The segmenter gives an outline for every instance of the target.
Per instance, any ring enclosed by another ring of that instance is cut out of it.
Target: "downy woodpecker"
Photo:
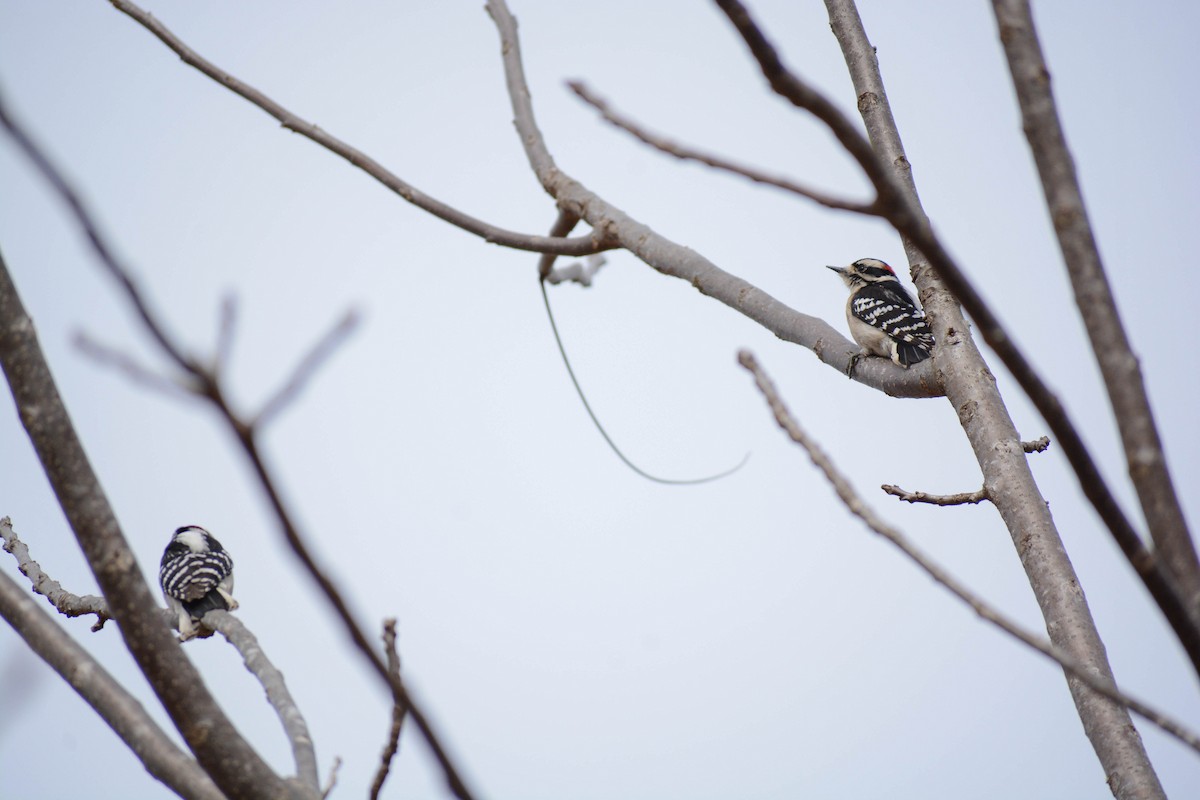
[[[233,560],[216,538],[199,526],[191,525],[177,528],[165,550],[160,564],[159,579],[168,608],[177,615],[181,642],[198,636],[201,630],[198,624],[206,612],[213,610],[235,610],[239,603],[232,597],[233,583]]]
[[[904,369],[929,357],[935,341],[923,313],[900,283],[892,268],[883,261],[872,258],[863,258],[846,267],[828,266],[839,275],[851,292],[846,307],[846,316],[852,336],[863,350],[852,358],[846,372],[851,375],[858,358],[866,354],[889,358]]]

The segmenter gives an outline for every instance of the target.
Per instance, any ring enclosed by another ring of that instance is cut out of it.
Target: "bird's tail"
[[[205,613],[212,610],[229,610],[229,605],[221,594],[214,589],[198,600],[189,602],[185,602],[182,604],[184,608],[193,618],[198,619],[202,618]]]
[[[898,342],[896,350],[900,364],[907,367],[913,364],[918,363],[930,357],[931,351],[914,343],[906,342]]]

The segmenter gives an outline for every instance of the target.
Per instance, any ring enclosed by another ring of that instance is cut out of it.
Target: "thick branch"
[[[516,127],[529,162],[544,189],[556,200],[560,208],[579,216],[660,273],[686,281],[696,289],[757,322],[782,339],[812,350],[822,362],[845,374],[850,358],[861,349],[824,321],[796,311],[755,286],[723,270],[694,251],[667,239],[611,204],[560,169],[551,156],[534,118],[529,89],[524,74],[516,23],[503,0],[488,0],[486,7],[500,34],[501,54]],[[867,359],[860,363],[853,376],[856,381],[896,397],[935,397],[943,393],[927,363],[905,370],[884,359]]]
[[[1027,0],[993,0],[994,10],[1022,114],[1023,126],[1041,178],[1044,194],[1078,306],[1103,378],[1126,455],[1128,469],[1152,537],[1191,609],[1200,608],[1200,564],[1166,460],[1138,362],[1127,337],[1095,241],[1070,151],[1057,112],[1048,72]]]
[[[188,64],[258,107],[280,122],[283,127],[301,135],[331,151],[365,172],[405,200],[423,210],[488,242],[516,249],[538,252],[552,252],[564,255],[581,256],[609,249],[611,245],[595,235],[564,239],[525,234],[509,231],[479,220],[422,192],[395,175],[369,156],[288,110],[261,92],[208,61],[191,49],[149,13],[127,0],[110,0],[113,6],[133,19],[148,30]]]
[[[809,437],[790,413],[771,380],[750,352],[743,350],[738,355],[739,363],[753,375],[757,386],[767,401],[778,424],[792,440],[806,451],[814,465],[820,470],[850,512],[861,520],[869,529],[883,537],[900,550],[931,578],[966,604],[979,616],[1014,638],[1056,662],[1074,679],[1086,685],[1093,691],[1126,708],[1131,709],[1196,751],[1200,753],[1200,737],[1169,716],[1122,692],[1112,680],[1095,674],[1093,668],[1081,662],[1065,650],[1032,634],[988,604],[914,546],[905,535],[874,513],[816,442]]]
[[[224,800],[225,796],[192,758],[178,748],[132,696],[84,649],[77,643],[7,574],[0,573],[0,614],[29,647],[61,676],[119,737],[143,764],[148,772],[185,800]]]

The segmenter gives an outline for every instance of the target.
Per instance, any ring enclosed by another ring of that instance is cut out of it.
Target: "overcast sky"
[[[1091,798],[1109,793],[1057,668],[988,627],[848,515],[802,453],[784,439],[734,353],[754,349],[801,421],[877,508],[949,569],[1015,618],[1040,630],[1041,618],[1007,532],[989,505],[942,509],[902,505],[877,490],[883,482],[936,493],[976,490],[981,478],[952,408],[943,400],[895,401],[851,381],[731,310],[617,252],[590,288],[558,286],[551,297],[577,373],[608,431],[641,468],[671,478],[703,477],[753,455],[737,475],[699,487],[665,487],[638,478],[609,452],[571,389],[540,303],[534,255],[498,249],[429,216],[185,65],[144,30],[102,0],[0,1],[0,90],[73,179],[175,333],[200,355],[211,351],[222,295],[236,293],[241,307],[231,376],[237,403],[252,411],[348,307],[363,314],[362,329],[268,433],[267,453],[311,541],[371,629],[396,615],[406,676],[478,794],[490,798]],[[798,309],[843,328],[844,287],[823,267],[873,255],[905,268],[897,237],[884,226],[657,155],[601,122],[563,86],[578,78],[654,129],[831,190],[864,197],[864,182],[822,128],[770,94],[731,28],[709,3],[514,1],[537,119],[561,168],[639,220]],[[343,759],[336,797],[364,797],[389,723],[387,699],[290,555],[241,455],[207,409],[145,391],[82,355],[71,343],[77,331],[164,366],[57,200],[6,140],[0,142],[0,243],[86,447],[149,581],[175,527],[203,524],[229,548],[237,564],[238,613],[286,675],[315,737],[322,773]],[[524,161],[504,90],[497,35],[480,2],[155,2],[148,9],[200,53],[445,202],[510,230],[545,233],[555,212]],[[1196,526],[1198,365],[1189,292],[1200,199],[1194,49],[1200,6],[1178,2],[1040,3],[1038,24],[1101,249],[1149,388],[1179,490]],[[939,232],[1065,402],[1135,519],[1119,444],[1043,208],[988,3],[861,3],[924,204]],[[168,795],[71,690],[0,626],[0,797],[164,797]],[[1158,613],[1097,522],[1055,447],[1031,459],[1124,687],[1200,728],[1196,679]],[[0,404],[0,504],[45,570],[77,594],[97,591],[5,392]],[[853,114],[855,97],[820,2],[751,2],[790,64]],[[278,771],[292,769],[281,728],[235,652],[218,637],[185,645],[218,699]],[[114,628],[59,619],[169,727]],[[1166,791],[1180,797],[1200,786],[1200,757],[1138,721]],[[446,794],[425,746],[406,732],[387,797],[438,797]],[[985,350],[1023,437],[1048,433],[996,360]]]

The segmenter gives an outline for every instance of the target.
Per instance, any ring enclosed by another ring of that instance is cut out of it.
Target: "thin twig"
[[[688,146],[651,132],[628,117],[614,110],[608,102],[594,93],[581,81],[569,81],[567,85],[579,97],[598,111],[606,121],[630,134],[644,143],[660,151],[685,161],[696,161],[716,169],[739,175],[757,183],[772,186],[805,197],[827,208],[842,210],[873,216],[880,216],[876,203],[847,200],[810,188],[788,178],[771,174],[756,168],[739,164],[729,159]]]
[[[392,762],[398,750],[398,745],[404,719],[407,713],[407,708],[393,702],[389,735],[380,759],[380,764],[371,786],[369,796],[371,800],[377,800],[390,771]],[[395,681],[400,681],[400,660],[396,645],[396,629],[397,621],[394,617],[384,621],[383,638],[385,652],[387,653],[388,671]]]
[[[237,297],[232,293],[227,293],[222,298],[220,309],[216,343],[213,356],[211,370],[214,375],[220,376],[224,374],[231,359],[237,320],[238,304]]]
[[[921,491],[909,492],[894,485],[885,484],[880,487],[884,492],[901,500],[914,504],[923,503],[941,506],[949,506],[971,504],[977,504],[989,498],[985,487],[975,491],[944,495],[931,494]]]
[[[242,97],[280,122],[283,128],[299,134],[329,150],[363,171],[411,204],[490,243],[533,252],[553,252],[564,255],[580,256],[609,249],[610,245],[594,235],[563,239],[517,233],[483,222],[422,192],[385,168],[369,156],[308,121],[304,120],[261,92],[205,59],[185,44],[152,15],[128,0],[110,0],[113,6],[143,26],[188,64]]]
[[[359,315],[353,310],[349,310],[336,325],[327,332],[293,370],[292,374],[282,387],[267,401],[250,423],[251,427],[260,429],[264,427],[289,404],[294,401],[319,369],[353,333],[359,324]]]
[[[194,398],[198,390],[181,380],[160,373],[142,364],[133,357],[109,345],[100,342],[81,330],[74,335],[73,343],[80,352],[102,366],[110,368],[124,375],[128,380],[145,388],[176,398]]]
[[[103,598],[95,595],[78,596],[64,589],[59,582],[51,578],[30,555],[28,548],[19,538],[12,526],[9,517],[0,518],[0,537],[3,541],[3,548],[16,559],[18,569],[30,582],[34,591],[43,596],[61,613],[69,618],[92,614],[96,615],[96,620],[92,628],[93,632],[100,631],[110,617],[107,604]]]
[[[1200,736],[1166,714],[1123,692],[1112,682],[1102,679],[1062,649],[1026,630],[984,601],[908,541],[905,535],[878,516],[859,496],[849,481],[836,467],[830,458],[800,426],[786,406],[771,380],[752,353],[743,349],[738,355],[738,362],[753,375],[756,385],[766,400],[778,424],[792,440],[806,451],[813,464],[820,470],[849,511],[873,531],[886,539],[900,550],[934,581],[948,590],[986,621],[1057,663],[1074,679],[1081,682],[1097,693],[1135,712],[1200,754]]]
[[[335,757],[329,773],[326,785],[323,790],[321,796],[322,800],[327,800],[336,785],[340,769],[343,763],[341,757]]]
[[[1030,441],[1023,441],[1021,444],[1024,452],[1028,454],[1045,452],[1050,446],[1050,438],[1047,436],[1043,436],[1038,439]]]

